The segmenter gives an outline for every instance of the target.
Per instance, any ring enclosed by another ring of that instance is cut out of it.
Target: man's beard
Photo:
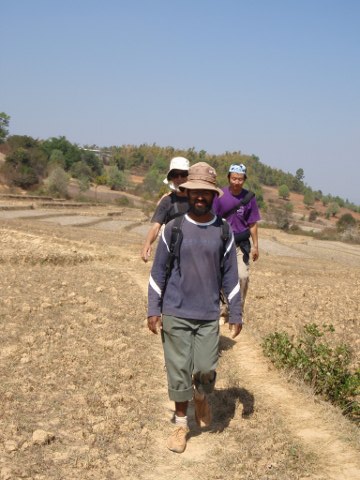
[[[211,211],[212,205],[206,204],[205,203],[202,207],[198,207],[194,205],[190,205],[189,207],[189,211],[193,213],[193,214],[197,216],[201,216],[206,214]]]

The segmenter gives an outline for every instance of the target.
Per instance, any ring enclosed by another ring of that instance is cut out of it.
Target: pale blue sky
[[[71,142],[103,146],[147,143],[186,149],[192,147],[212,153],[235,151],[257,155],[263,163],[293,173],[299,168],[304,168],[306,184],[360,204],[359,174],[360,167],[360,0],[66,0],[0,0],[0,19],[2,43],[0,60],[0,109],[11,116],[10,133],[29,135],[43,139],[64,134]]]

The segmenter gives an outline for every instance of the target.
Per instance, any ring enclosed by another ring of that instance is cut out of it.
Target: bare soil
[[[194,423],[192,405],[189,413],[191,432],[186,451],[181,455],[170,453],[165,446],[165,441],[172,428],[173,405],[168,401],[161,340],[145,328],[147,283],[151,264],[142,264],[139,253],[148,224],[141,210],[111,206],[52,209],[43,209],[36,206],[32,209],[0,210],[0,319],[2,331],[0,357],[0,480],[25,479],[37,480],[172,479],[212,480],[229,478],[249,480],[337,479],[360,480],[360,438],[358,430],[337,409],[314,397],[310,389],[295,383],[276,371],[262,355],[260,345],[262,337],[272,331],[285,329],[295,335],[307,321],[334,323],[338,339],[351,344],[354,349],[354,364],[358,363],[360,354],[359,306],[360,286],[360,247],[333,242],[322,242],[273,230],[260,229],[260,260],[251,266],[251,282],[245,315],[245,325],[238,341],[232,341],[226,326],[222,326],[221,349],[217,388],[211,399],[214,415],[213,426],[202,431]]]

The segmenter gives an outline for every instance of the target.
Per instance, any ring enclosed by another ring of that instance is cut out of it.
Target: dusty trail
[[[282,418],[290,435],[298,439],[306,451],[315,458],[319,473],[310,478],[338,480],[353,480],[360,479],[360,449],[350,445],[347,438],[342,438],[338,431],[337,423],[344,421],[327,406],[315,401],[312,394],[289,383],[269,366],[268,362],[264,358],[258,344],[245,325],[239,339],[235,342],[229,341],[233,345],[227,352],[227,364],[239,366],[238,383],[256,398],[256,403],[272,411]],[[182,457],[182,461],[198,461],[206,456],[206,452],[216,448],[216,441],[203,434],[190,440],[188,448]],[[174,478],[180,461],[177,457],[171,454],[170,458],[166,457],[166,469],[163,464],[156,465],[154,475],[147,478]],[[146,296],[148,275],[144,275],[142,270],[130,273]],[[270,248],[280,254],[289,254],[289,247],[274,243]],[[220,359],[219,374],[220,380],[216,388],[221,388],[221,378],[224,367]],[[222,333],[227,340],[230,335],[226,326],[222,326]],[[162,351],[159,343],[158,356],[162,359]],[[350,254],[353,255],[356,249],[348,248]],[[297,256],[298,251],[294,250],[292,255]],[[167,409],[171,409],[172,405],[168,402]],[[162,393],[166,396],[166,388]],[[189,416],[193,413],[190,409]]]

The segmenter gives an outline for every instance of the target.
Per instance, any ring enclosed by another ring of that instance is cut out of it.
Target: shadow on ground
[[[211,397],[211,403],[213,414],[213,425],[210,427],[210,431],[215,432],[221,432],[228,427],[230,421],[234,418],[236,410],[242,404],[242,418],[248,418],[254,411],[255,400],[253,394],[244,388],[234,387],[225,389],[216,390]]]
[[[199,435],[203,432],[217,433],[221,433],[227,428],[234,417],[237,409],[242,406],[242,418],[249,418],[254,411],[255,400],[253,395],[247,389],[236,387],[226,389],[216,390],[209,398],[213,414],[213,420],[210,427],[201,429],[195,424],[194,417],[194,407],[193,402],[190,403],[188,412],[189,420],[189,424],[191,431],[191,436],[195,437]]]
[[[221,335],[220,334],[219,347],[219,354],[221,357],[221,353],[224,351],[230,350],[236,343],[236,341],[228,337]]]

